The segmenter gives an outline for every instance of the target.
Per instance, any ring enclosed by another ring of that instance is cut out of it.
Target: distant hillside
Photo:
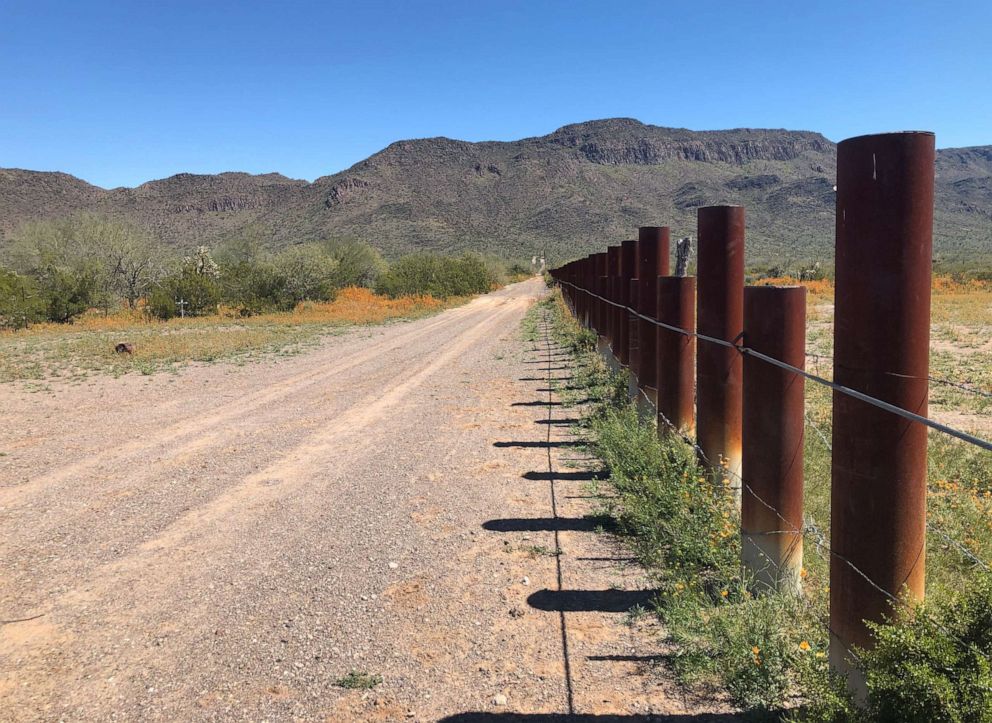
[[[836,145],[816,132],[744,129],[700,132],[651,126],[627,118],[568,125],[546,136],[510,142],[472,143],[441,138],[401,141],[342,172],[309,183],[275,174],[178,175],[132,188],[103,190],[66,174],[0,169],[0,238],[24,221],[86,210],[124,217],[151,228],[166,243],[182,247],[218,243],[237,235],[251,234],[274,246],[325,236],[366,239],[391,256],[417,249],[458,250],[469,248],[526,257],[545,247],[556,261],[631,237],[638,225],[668,224],[676,234],[695,233],[695,207],[720,202],[743,203],[748,209],[748,263],[815,260],[832,261]],[[937,173],[936,255],[942,260],[962,262],[992,253],[992,146],[938,150]]]

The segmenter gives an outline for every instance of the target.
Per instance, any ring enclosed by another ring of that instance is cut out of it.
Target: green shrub
[[[16,329],[26,327],[30,324],[45,319],[45,302],[34,280],[27,276],[23,276],[5,269],[0,269],[0,328],[9,328]]]
[[[160,319],[169,319],[181,315],[179,303],[184,302],[182,314],[189,316],[197,316],[214,313],[221,298],[220,286],[217,279],[212,276],[197,272],[196,268],[187,265],[165,278],[156,285],[148,299],[148,312]]]
[[[877,643],[873,649],[859,652],[864,668],[872,719],[885,723],[898,721],[908,723],[992,723],[992,668],[987,651],[992,650],[992,575],[976,573],[958,598],[937,609],[920,608],[913,614],[882,624],[870,624]]]
[[[236,309],[243,316],[249,316],[270,311],[287,310],[291,309],[293,304],[285,292],[286,280],[273,264],[265,260],[253,261],[242,260],[235,263],[227,263],[222,266],[221,277],[222,298],[225,303]]]
[[[323,245],[326,252],[337,264],[332,276],[332,283],[335,288],[342,288],[353,286],[368,288],[375,288],[379,278],[387,270],[388,266],[378,251],[367,243],[358,241],[326,241]]]
[[[97,271],[89,267],[73,270],[56,267],[50,267],[42,272],[39,283],[45,303],[47,320],[68,324],[71,320],[98,302],[100,286]]]
[[[272,262],[276,272],[284,282],[281,305],[285,308],[292,308],[301,301],[319,301],[332,299],[335,292],[335,284],[334,275],[338,267],[338,262],[333,258],[318,244],[302,244],[286,248],[275,256]]]
[[[466,254],[455,258],[432,253],[424,253],[405,257],[394,263],[388,271],[380,277],[377,287],[378,291],[393,297],[407,295],[428,294],[440,299],[488,292],[499,285],[500,279],[492,263],[475,254]]]

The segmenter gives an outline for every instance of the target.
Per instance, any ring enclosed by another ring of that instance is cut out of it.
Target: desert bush
[[[38,283],[45,303],[46,317],[51,322],[68,323],[91,307],[101,302],[100,290],[99,271],[92,268],[65,269],[53,266],[42,271]]]
[[[876,643],[874,649],[859,651],[865,673],[870,711],[874,720],[885,722],[924,723],[989,723],[992,719],[992,665],[986,652],[992,649],[992,575],[976,572],[955,599],[934,609],[923,607],[883,624],[870,624]]]
[[[380,277],[377,287],[379,291],[392,297],[425,294],[438,298],[446,298],[487,292],[499,285],[499,277],[493,267],[493,263],[475,254],[467,254],[457,257],[453,257],[430,253],[423,253],[404,257],[393,264],[387,272]]]
[[[51,286],[64,301],[71,278],[90,288],[88,303],[108,310],[122,300],[132,307],[149,290],[162,271],[159,255],[149,234],[137,226],[92,214],[83,214],[62,219],[28,223],[16,230],[7,254],[12,266],[21,273],[35,277],[45,286]]]
[[[302,301],[308,300],[319,301],[332,299],[335,291],[334,276],[339,264],[319,244],[301,244],[286,248],[274,257],[272,262],[276,271],[283,280],[282,305],[289,308]]]
[[[277,270],[274,264],[266,260],[252,261],[243,260],[238,262],[221,265],[221,285],[223,302],[235,309],[243,316],[251,316],[272,311],[285,311],[293,308],[293,304],[287,304],[286,285],[285,277]]]
[[[30,277],[21,275],[6,269],[0,269],[0,328],[14,329],[23,328],[45,318],[45,303],[35,281]]]
[[[379,278],[389,267],[379,252],[369,244],[361,241],[347,241],[333,240],[323,242],[322,246],[337,265],[332,275],[332,283],[335,288],[355,287],[374,288]]]
[[[149,313],[160,319],[169,319],[181,315],[179,303],[184,302],[182,314],[189,316],[199,316],[216,312],[221,296],[221,290],[217,278],[211,275],[198,273],[194,265],[185,265],[160,281],[149,295],[147,308]]]

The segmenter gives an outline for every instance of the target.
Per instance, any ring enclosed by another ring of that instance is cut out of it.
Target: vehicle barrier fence
[[[992,452],[992,442],[928,418],[929,382],[965,387],[953,381],[935,379],[929,372],[929,347],[935,142],[932,133],[907,132],[856,137],[838,144],[833,380],[806,370],[806,289],[802,287],[744,287],[745,209],[739,206],[711,206],[697,209],[697,277],[669,275],[669,228],[641,227],[637,238],[549,271],[577,319],[600,336],[600,347],[631,373],[633,392],[650,401],[657,414],[659,434],[675,433],[693,445],[703,463],[720,470],[731,481],[741,513],[742,563],[757,585],[798,591],[804,537],[828,554],[830,562],[829,621],[831,666],[846,675],[853,690],[864,692],[853,649],[873,644],[865,621],[882,621],[894,604],[909,605],[924,598],[926,518],[927,429],[932,429]],[[805,382],[832,390],[833,423],[830,436],[815,428],[831,453],[831,521],[829,539],[803,521],[803,454],[805,430]]]

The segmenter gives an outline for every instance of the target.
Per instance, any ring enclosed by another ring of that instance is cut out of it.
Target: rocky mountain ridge
[[[422,248],[451,251],[470,248],[525,258],[545,248],[553,258],[568,258],[631,236],[638,225],[665,223],[676,233],[693,233],[696,207],[713,203],[741,203],[748,207],[748,262],[831,260],[836,145],[816,132],[764,129],[693,131],[646,125],[632,119],[611,119],[565,126],[545,136],[506,142],[470,142],[439,138],[399,141],[344,171],[308,182],[270,173],[179,174],[132,188],[101,189],[67,174],[0,169],[0,245],[22,222],[86,211],[121,217],[149,228],[166,243],[184,248],[201,244],[214,245],[248,233],[276,247],[313,238],[342,237],[366,239],[391,256]],[[935,249],[940,259],[964,261],[992,250],[992,146],[938,150]]]

